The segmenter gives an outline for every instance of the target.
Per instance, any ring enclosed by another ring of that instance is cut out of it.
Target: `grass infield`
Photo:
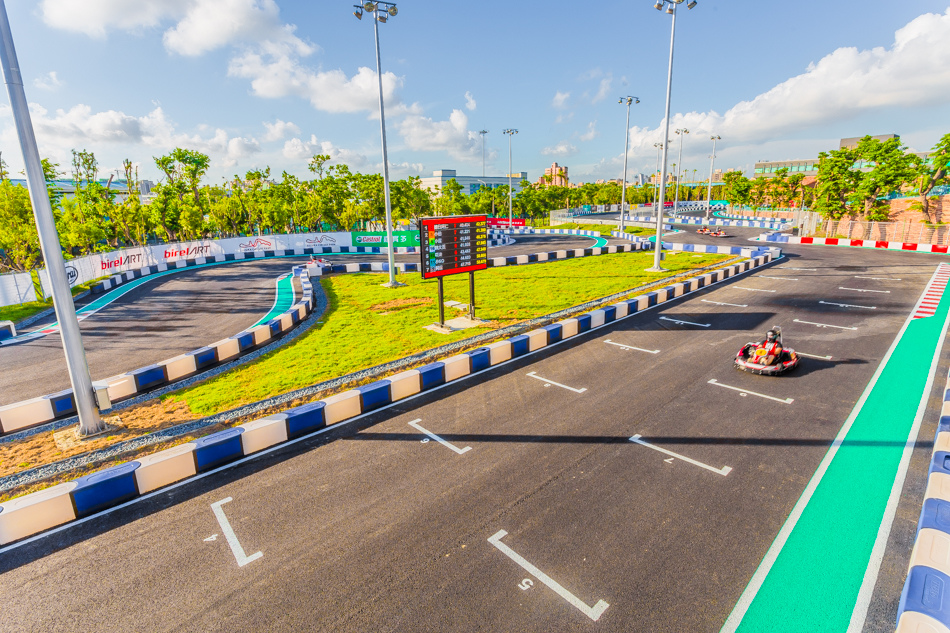
[[[320,321],[298,340],[244,366],[163,398],[167,401],[185,404],[194,415],[205,416],[394,360],[444,344],[574,306],[682,272],[703,267],[728,259],[728,255],[669,253],[665,262],[669,273],[649,273],[644,270],[652,261],[652,252],[614,254],[535,265],[494,268],[476,274],[476,317],[486,321],[484,326],[442,335],[422,328],[438,320],[436,280],[423,281],[418,274],[400,275],[399,280],[408,286],[394,290],[381,287],[385,274],[332,275],[320,280],[328,299],[328,308]],[[445,278],[445,300],[468,304],[468,275]],[[446,320],[466,314],[446,306]]]

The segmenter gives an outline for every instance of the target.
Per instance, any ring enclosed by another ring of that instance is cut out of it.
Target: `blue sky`
[[[70,148],[94,150],[105,173],[119,167],[126,156],[140,165],[140,177],[158,179],[152,158],[179,146],[202,150],[212,156],[211,181],[263,166],[304,176],[309,155],[323,152],[363,173],[381,170],[372,21],[354,19],[352,2],[284,0],[6,0],[41,152],[68,166]],[[642,101],[631,110],[630,173],[654,169],[664,109],[670,18],[644,0],[599,5],[556,0],[541,4],[488,1],[465,3],[399,1],[399,14],[380,27],[392,176],[427,175],[442,167],[477,176],[483,167],[479,129],[487,129],[488,176],[508,173],[506,126],[521,131],[513,140],[513,168],[535,179],[555,160],[568,167],[573,181],[619,177],[622,168],[625,108],[616,101],[629,93]],[[810,158],[848,135],[898,133],[913,150],[925,151],[950,128],[950,6],[948,0],[837,2],[755,2],[701,0],[695,9],[678,14],[672,126],[689,128],[682,164],[699,177],[708,172],[711,133],[722,135],[716,167],[750,169],[753,161]],[[6,98],[0,104],[0,151],[16,173],[22,164]]]

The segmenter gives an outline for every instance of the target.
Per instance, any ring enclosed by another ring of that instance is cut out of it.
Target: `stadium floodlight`
[[[629,130],[630,108],[631,104],[635,102],[639,105],[640,101],[637,97],[631,96],[628,96],[619,98],[618,103],[622,104],[626,104],[627,108],[626,117],[625,138],[624,162],[622,184],[622,195],[620,213],[619,230],[622,234],[624,227],[626,200],[626,182],[629,140]]]
[[[687,8],[690,10],[694,8],[697,5],[697,1],[696,0],[692,0],[687,4]]]
[[[363,15],[363,11],[360,7],[358,11],[354,11],[353,14],[357,19],[361,20]]]
[[[361,5],[353,5],[359,13],[354,13],[360,20],[362,11],[373,13],[375,18],[373,21],[375,37],[381,137],[383,169],[383,186],[385,208],[386,230],[388,245],[387,249],[389,281],[382,286],[392,288],[406,285],[396,281],[395,274],[396,269],[394,256],[395,250],[389,178],[389,163],[387,150],[381,63],[378,23],[387,23],[386,15],[380,15],[380,10],[394,17],[397,13],[395,4],[390,2],[374,2],[368,1]]]
[[[518,134],[519,130],[511,128],[503,130],[503,134],[508,135],[509,139],[509,168],[508,172],[509,186],[509,232],[513,231],[513,203],[512,180],[512,147],[511,140],[513,135]]]
[[[712,151],[708,184],[707,188],[706,213],[706,219],[709,220],[711,205],[711,192],[714,163],[716,156],[716,142],[722,138],[718,134],[710,137],[713,142],[713,151]]]
[[[390,16],[394,17],[397,15],[398,11],[397,7],[395,5],[391,5],[387,10],[387,12]],[[692,3],[695,5],[695,2]]]
[[[657,0],[655,7],[660,10],[663,4],[667,5],[666,13],[672,15],[669,63],[667,83],[665,116],[664,121],[665,129],[662,138],[669,139],[662,145],[662,157],[658,199],[654,209],[656,213],[656,239],[654,255],[654,265],[647,270],[654,272],[661,272],[665,270],[661,267],[662,255],[663,209],[665,202],[669,143],[672,76],[673,68],[676,17],[676,6],[685,0]],[[695,6],[696,0],[691,0],[687,7]]]
[[[654,7],[658,10],[662,10],[664,5],[664,4],[663,0],[658,0],[654,5]]]

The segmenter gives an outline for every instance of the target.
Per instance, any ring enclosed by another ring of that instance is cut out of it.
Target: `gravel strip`
[[[410,356],[299,389],[217,414],[171,427],[98,450],[0,478],[0,493],[22,485],[32,484],[86,466],[133,454],[140,449],[177,438],[237,418],[252,416],[270,408],[339,388],[345,385],[389,374],[404,367],[430,361],[497,339],[513,336],[570,316],[591,310],[631,294],[654,287],[667,285],[678,278],[694,276],[708,271],[726,267],[745,258],[740,256],[706,267],[685,272],[520,323],[434,348]],[[326,310],[326,298],[322,290],[317,293],[317,306],[311,316],[299,327],[279,341],[238,360],[187,380],[117,405],[112,411],[145,401],[215,375],[249,361],[304,333]],[[76,423],[78,418],[74,417],[41,428],[42,432]],[[17,439],[25,437],[22,433]]]

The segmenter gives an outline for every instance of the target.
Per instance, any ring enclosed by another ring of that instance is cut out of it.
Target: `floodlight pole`
[[[482,176],[485,177],[485,136],[488,132],[488,130],[481,130],[478,132],[482,137],[482,146],[483,168],[483,172]]]
[[[79,435],[84,436],[96,434],[105,429],[96,403],[74,304],[65,271],[65,265],[53,215],[21,75],[4,0],[0,0],[0,60],[24,160],[29,193],[35,216],[41,250],[49,274],[55,313],[59,322],[67,369],[75,400],[79,421]]]
[[[718,135],[710,137],[713,142],[713,151],[711,157],[708,186],[707,191],[706,220],[709,220],[711,208],[711,192],[714,163],[716,156],[716,142],[722,138]]]
[[[681,186],[680,177],[682,170],[681,165],[683,142],[685,135],[689,133],[689,129],[681,128],[674,131],[680,138],[680,144],[678,157],[678,161],[676,165],[676,172],[675,194],[673,210],[673,214],[675,217],[678,211],[679,191]],[[675,13],[674,15],[674,22],[675,20]]]
[[[513,199],[512,176],[512,136],[518,133],[518,129],[507,129],[502,132],[509,136],[509,168],[508,172],[509,186],[509,231],[513,231]]]
[[[666,183],[668,155],[668,142],[663,144],[661,166],[661,174],[656,212],[656,241],[653,267],[647,270],[654,272],[662,272],[666,270],[661,266],[662,254],[663,211],[665,207]],[[673,65],[673,59],[675,35],[676,9],[675,3],[671,3],[672,11],[671,41],[670,47],[664,128],[663,138],[669,139],[671,99],[671,92]]]
[[[630,107],[633,102],[639,103],[638,97],[627,96],[619,99],[620,104],[626,103],[627,109],[626,116],[625,139],[624,161],[622,185],[622,197],[620,213],[619,230],[622,234],[624,231],[624,218],[626,202],[626,184],[629,138],[629,129]]]

